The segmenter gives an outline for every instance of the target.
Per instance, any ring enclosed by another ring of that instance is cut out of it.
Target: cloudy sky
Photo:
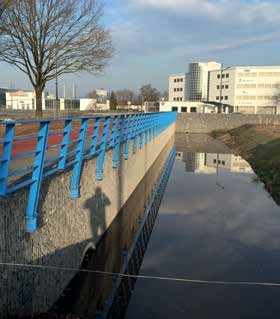
[[[115,49],[115,57],[102,75],[95,77],[84,74],[67,77],[69,91],[72,81],[76,83],[79,95],[83,97],[89,90],[103,87],[109,89],[130,88],[137,91],[142,84],[150,83],[162,91],[167,89],[169,74],[188,71],[188,62],[214,60],[222,63],[226,66],[243,65],[280,65],[280,0],[105,0],[104,22],[111,31]],[[0,63],[0,86],[10,86],[24,88],[30,88],[30,84],[19,71],[9,66]],[[54,84],[50,83],[47,87],[49,91],[54,92]],[[60,83],[65,79],[61,78]]]

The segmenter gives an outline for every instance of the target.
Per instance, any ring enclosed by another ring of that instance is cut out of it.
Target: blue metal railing
[[[0,148],[2,152],[0,163],[0,196],[4,196],[26,187],[30,187],[26,216],[26,231],[31,233],[37,231],[37,210],[42,180],[46,177],[69,168],[73,168],[72,181],[70,187],[71,198],[75,199],[80,197],[79,190],[80,178],[83,161],[97,155],[96,180],[103,180],[103,165],[107,150],[112,148],[114,152],[112,165],[114,169],[118,168],[118,161],[120,157],[121,143],[124,143],[124,159],[129,160],[131,145],[134,153],[143,148],[144,143],[147,144],[159,134],[176,121],[176,112],[164,112],[159,113],[85,117],[35,121],[0,122],[0,129],[3,133],[3,137],[0,141]],[[36,135],[21,137],[16,137],[16,128],[26,128],[30,124],[36,132]],[[63,125],[63,129],[59,130],[51,128],[57,124]],[[25,161],[29,156],[33,156],[31,165]],[[17,162],[17,169],[12,169],[13,160]],[[33,145],[31,151],[29,145]]]

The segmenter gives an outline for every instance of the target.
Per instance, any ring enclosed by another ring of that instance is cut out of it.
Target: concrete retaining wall
[[[233,129],[241,126],[247,124],[261,124],[268,125],[273,124],[280,125],[280,115],[259,115],[233,114],[212,114],[190,113],[181,113],[177,115],[176,132],[202,133],[209,133],[215,130],[220,130]]]
[[[28,188],[22,191],[0,200],[0,262],[46,265],[54,267],[64,267],[79,268],[84,254],[88,247],[95,246],[102,235],[112,222],[122,207],[166,146],[170,143],[170,139],[174,138],[175,125],[172,125],[137,153],[132,155],[132,144],[130,150],[131,157],[125,162],[121,156],[119,169],[113,171],[112,166],[113,150],[108,151],[105,158],[104,167],[104,181],[96,181],[95,172],[97,157],[84,163],[81,179],[80,199],[71,201],[69,190],[72,174],[72,169],[44,180],[42,186],[38,211],[40,224],[39,230],[34,235],[26,234],[24,230],[24,218],[28,196]],[[22,314],[34,312],[40,312],[48,310],[61,294],[75,273],[64,271],[51,272],[44,269],[33,270],[22,267],[14,267],[0,266],[0,317],[5,319],[9,315],[18,313]]]

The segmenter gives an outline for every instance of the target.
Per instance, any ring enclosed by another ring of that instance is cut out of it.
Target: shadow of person
[[[99,237],[105,232],[106,228],[106,206],[109,206],[111,203],[109,199],[106,195],[107,194],[103,193],[101,188],[97,187],[95,191],[95,194],[85,202],[84,207],[85,208],[89,210],[90,214],[90,218],[92,233],[93,240],[95,240]]]

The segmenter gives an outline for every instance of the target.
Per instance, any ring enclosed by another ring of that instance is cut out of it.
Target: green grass
[[[278,205],[280,205],[280,131],[278,127],[268,126],[246,125],[233,130],[213,132],[213,136],[221,140],[226,144],[233,149],[234,152],[239,154],[248,161],[261,181],[264,183],[266,188]]]

